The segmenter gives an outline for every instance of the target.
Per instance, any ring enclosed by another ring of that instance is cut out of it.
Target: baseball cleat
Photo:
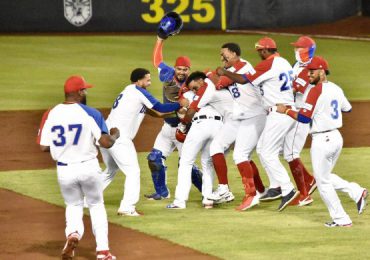
[[[243,211],[253,207],[259,204],[259,196],[255,195],[256,196],[250,195],[245,195],[241,204],[237,207],[235,209],[239,211]]]
[[[366,198],[367,200],[368,193],[367,189],[364,189],[362,193],[361,197],[357,203],[358,214],[362,214],[364,210],[366,207],[367,203]]]
[[[117,215],[122,216],[137,217],[144,215],[143,213],[136,211],[136,209],[129,211],[123,211],[119,210],[117,211]]]
[[[206,198],[203,198],[202,202],[202,206],[206,209],[210,209],[213,208],[214,204],[214,201],[210,200]]]
[[[116,256],[114,256],[108,251],[110,250],[106,250],[102,251],[97,251],[97,258],[95,259],[100,260],[116,260]]]
[[[172,203],[170,204],[169,204],[165,207],[168,209],[185,209],[186,207],[181,206],[174,204],[176,203]]]
[[[278,211],[281,211],[285,209],[289,204],[292,201],[298,196],[299,196],[300,192],[295,190],[296,189],[292,189],[287,195],[282,197],[281,203],[278,208]]]
[[[76,232],[72,233],[68,236],[68,237],[65,245],[62,251],[62,252],[61,256],[62,260],[71,260],[74,256],[74,251],[76,248],[79,242],[79,234]]]
[[[227,184],[219,184],[217,189],[211,194],[207,196],[207,199],[215,201],[218,201],[229,196],[230,191]]]
[[[279,187],[275,187],[277,188],[269,188],[266,193],[259,198],[259,200],[265,202],[272,201],[278,199],[282,197],[281,188]]]
[[[235,197],[231,191],[229,191],[229,192],[223,195],[220,200],[218,200],[214,201],[214,204],[218,204],[227,203],[234,201]]]
[[[335,227],[352,227],[352,223],[344,224],[339,224],[333,221],[334,222],[328,222],[324,224],[325,226],[330,228]]]
[[[307,196],[303,196],[301,193],[300,196],[296,197],[289,205],[302,207],[303,206],[305,206],[311,204],[313,201],[312,197],[308,195]]]
[[[169,199],[170,197],[170,196],[169,192],[167,196],[162,196],[159,194],[155,192],[152,194],[146,194],[143,196],[149,200],[158,200]]]

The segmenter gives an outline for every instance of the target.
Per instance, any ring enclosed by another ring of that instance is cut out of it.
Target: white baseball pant
[[[286,115],[275,112],[270,112],[267,117],[265,127],[261,135],[257,145],[257,152],[259,155],[260,160],[264,168],[268,175],[269,179],[277,182],[278,186],[280,186],[282,191],[282,195],[285,196],[295,187],[290,180],[288,173],[282,164],[279,159],[279,152],[283,145],[284,139],[288,132],[293,128],[295,120],[290,117]],[[272,185],[270,182],[270,188]]]
[[[84,233],[83,214],[83,200],[85,195],[88,204],[91,218],[93,232],[96,240],[96,251],[109,250],[108,243],[108,227],[107,216],[104,204],[103,193],[103,184],[101,178],[101,169],[97,159],[93,159],[85,162],[69,164],[64,166],[57,166],[57,171],[58,181],[66,206],[66,226],[65,233],[67,238],[69,234],[77,231],[79,234],[81,239]]]
[[[202,150],[201,158],[202,170],[203,174],[202,181],[203,182],[202,189],[202,194],[205,198],[212,193],[213,183],[213,177],[214,173],[212,160],[209,153],[209,145],[216,133],[218,132],[222,125],[222,121],[211,118],[209,119],[199,119],[193,122],[183,145],[183,151],[180,159],[180,163],[178,171],[178,182],[176,188],[174,204],[185,207],[188,199],[191,187],[191,171],[196,159],[198,152]]]
[[[120,204],[119,211],[131,211],[135,210],[137,202],[139,201],[140,189],[140,169],[138,161],[137,154],[135,147],[131,139],[124,136],[122,136],[117,139],[115,143],[111,148],[107,149],[101,148],[102,157],[105,164],[106,168],[103,174],[104,190],[111,182],[119,169],[124,173],[126,177],[124,187],[124,194]]]
[[[353,223],[345,211],[335,190],[332,182],[331,173],[340,154],[343,144],[342,136],[338,130],[334,130],[329,132],[323,133],[312,134],[311,156],[314,175],[320,195],[327,207],[330,215],[334,222],[341,224],[346,224]]]

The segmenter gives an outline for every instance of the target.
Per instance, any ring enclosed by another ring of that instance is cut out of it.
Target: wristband
[[[285,112],[286,115],[288,115],[288,114],[291,109],[287,109]]]

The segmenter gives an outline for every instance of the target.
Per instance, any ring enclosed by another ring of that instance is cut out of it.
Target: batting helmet
[[[160,38],[165,39],[169,36],[171,36],[179,33],[183,26],[183,22],[179,14],[175,12],[170,12],[166,14],[165,14],[161,21],[160,21],[157,33]]]

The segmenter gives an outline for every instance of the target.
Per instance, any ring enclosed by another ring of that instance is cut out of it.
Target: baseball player
[[[148,199],[159,200],[165,198],[169,198],[170,194],[166,182],[166,172],[167,168],[165,165],[166,158],[177,148],[180,158],[182,151],[182,143],[176,140],[175,133],[180,120],[176,114],[171,117],[164,118],[164,123],[161,130],[157,136],[153,148],[147,157],[149,167],[151,171],[155,192],[149,195],[145,195]],[[164,39],[158,37],[153,52],[153,63],[156,68],[158,68],[160,80],[164,83],[163,90],[163,101],[166,105],[177,101],[179,96],[179,92],[190,72],[191,63],[189,58],[185,56],[181,56],[176,59],[174,69],[163,62],[162,48],[163,50]],[[197,166],[193,165],[192,170],[192,181],[199,191],[201,191],[202,185],[202,174]]]
[[[224,155],[224,151],[229,148],[231,144],[235,142],[233,157],[241,176],[245,192],[245,196],[241,205],[236,208],[238,210],[245,210],[259,203],[255,185],[257,182],[257,188],[260,193],[264,192],[264,187],[260,178],[257,168],[251,159],[251,155],[257,144],[258,139],[264,127],[266,118],[266,113],[261,104],[261,100],[256,90],[249,84],[244,85],[236,83],[229,85],[222,86],[222,78],[217,81],[217,89],[226,87],[229,92],[232,99],[232,112],[229,117],[225,117],[223,126],[214,139],[210,147],[211,153],[215,168],[219,181],[219,188],[207,198],[218,201],[228,195],[227,167]],[[254,71],[252,65],[246,61],[240,58],[241,52],[239,45],[235,43],[226,43],[221,48],[221,59],[224,69],[241,74]]]
[[[265,36],[257,42],[255,47],[262,60],[254,69],[254,70],[242,75],[218,68],[217,72],[220,76],[224,75],[230,78],[232,82],[236,82],[242,84],[249,82],[260,90],[264,108],[269,112],[266,119],[266,123],[257,145],[257,149],[261,162],[271,179],[276,180],[281,188],[282,194],[282,198],[281,203],[278,208],[279,212],[285,209],[287,205],[299,195],[299,191],[296,191],[290,180],[287,172],[279,159],[279,151],[283,144],[286,135],[294,125],[294,120],[288,116],[277,113],[270,109],[277,103],[282,103],[294,109],[294,99],[292,89],[292,77],[293,71],[288,61],[281,57],[277,51],[277,46],[274,40]]]
[[[284,157],[288,162],[298,189],[300,192],[300,196],[291,203],[299,206],[303,206],[309,204],[313,201],[309,195],[315,190],[316,186],[315,180],[302,163],[300,159],[300,153],[303,148],[310,129],[309,124],[304,124],[297,121],[295,126],[288,134],[285,139],[284,148]],[[295,80],[293,82],[293,91],[295,92],[296,102],[296,107],[300,109],[303,107],[309,91],[313,86],[309,84],[309,79],[307,65],[310,63],[317,45],[314,40],[307,36],[300,36],[297,41],[291,44],[295,47],[295,55],[297,62],[293,67],[293,71],[296,76]],[[339,176],[331,172],[331,179],[334,189],[340,191],[347,193],[356,203],[357,205],[361,204],[361,198],[366,189],[362,187],[358,184],[353,182],[349,182],[343,179]],[[360,215],[362,211],[360,206],[358,208]],[[327,68],[325,73],[329,73]]]
[[[112,136],[108,134],[108,130],[103,117],[96,109],[83,105],[86,101],[87,89],[93,87],[86,83],[82,76],[71,76],[64,84],[65,100],[62,104],[58,104],[44,115],[39,133],[40,137],[40,146],[43,151],[50,151],[52,158],[57,161],[57,169],[58,181],[66,206],[66,227],[65,232],[67,239],[65,246],[62,252],[62,259],[72,259],[76,247],[84,232],[83,215],[83,197],[86,196],[91,218],[93,233],[96,239],[97,259],[117,259],[109,253],[108,238],[108,222],[103,197],[103,184],[100,176],[101,171],[97,157],[97,152],[96,144],[106,148],[112,147],[119,135],[119,131],[115,128],[111,129]]]
[[[124,194],[118,210],[118,215],[131,216],[140,216],[141,214],[136,211],[136,204],[139,200],[140,188],[140,169],[135,148],[132,140],[136,135],[142,121],[144,119],[145,113],[154,114],[159,117],[165,116],[178,110],[181,106],[188,106],[188,100],[181,100],[178,102],[163,104],[153,97],[147,90],[151,83],[150,72],[142,68],[137,68],[132,71],[130,78],[132,84],[128,85],[117,97],[114,102],[110,113],[107,120],[107,125],[109,129],[116,127],[120,130],[120,137],[112,148],[108,149],[101,149],[103,160],[107,167],[104,173],[104,188],[108,186],[119,169],[126,175],[124,190]]]
[[[185,209],[191,186],[191,169],[196,159],[198,152],[201,151],[201,160],[203,175],[202,193],[203,197],[202,203],[204,208],[213,208],[213,201],[206,198],[212,193],[213,183],[213,166],[209,147],[212,140],[222,125],[223,116],[226,112],[228,107],[232,107],[232,100],[228,91],[216,91],[214,84],[208,79],[204,73],[199,71],[191,74],[187,79],[186,84],[189,89],[196,92],[193,102],[191,103],[183,121],[184,123],[188,123],[192,122],[191,128],[187,134],[183,146],[183,150],[179,165],[178,176],[178,182],[176,187],[175,198],[174,202],[166,206],[169,209]]]
[[[285,114],[302,123],[311,124],[310,132],[312,136],[311,157],[314,174],[320,194],[329,211],[332,221],[324,224],[328,227],[352,227],[352,222],[350,218],[344,210],[332,184],[331,172],[340,154],[343,144],[343,138],[338,130],[342,125],[342,112],[350,112],[352,108],[351,105],[345,96],[341,88],[335,84],[327,80],[326,73],[328,66],[327,62],[321,57],[315,56],[307,66],[309,73],[309,83],[315,86],[309,90],[304,106],[299,111],[295,111],[281,104],[277,104],[276,111],[279,113]],[[367,190],[364,190],[359,201],[361,213],[366,204]]]

